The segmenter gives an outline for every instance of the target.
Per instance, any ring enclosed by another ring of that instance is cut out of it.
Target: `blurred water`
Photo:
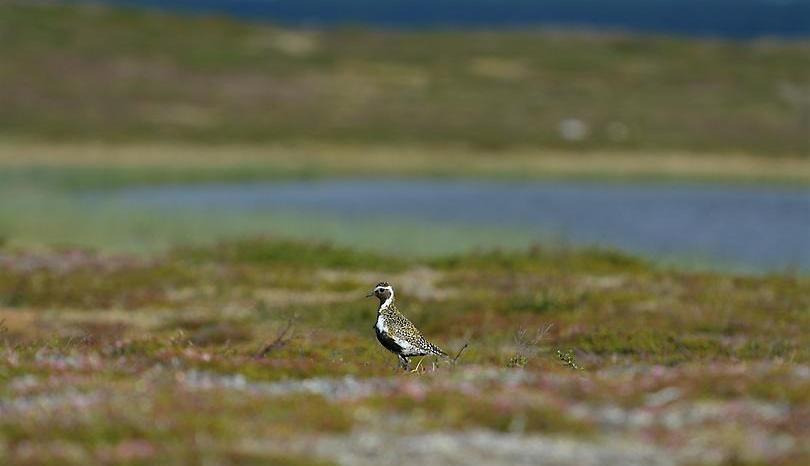
[[[285,212],[315,216],[324,215],[336,216],[347,221],[409,222],[511,228],[534,232],[546,238],[551,234],[568,243],[611,247],[659,258],[701,258],[723,264],[746,266],[762,270],[777,270],[788,268],[810,269],[810,190],[757,186],[726,186],[686,184],[625,184],[555,181],[507,183],[476,181],[421,180],[324,180],[270,183],[216,184],[130,188],[103,195],[105,199],[125,207],[173,209],[205,209],[213,215],[218,211]]]
[[[807,37],[810,33],[810,0],[509,0],[211,0],[103,0],[111,3],[173,9],[192,12],[215,12],[253,19],[262,19],[297,25],[367,24],[376,27],[402,27],[409,28],[432,27],[522,27],[542,25],[683,34],[681,35],[745,38],[765,36],[786,37]]]

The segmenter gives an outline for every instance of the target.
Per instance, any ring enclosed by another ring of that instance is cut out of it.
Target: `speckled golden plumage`
[[[423,337],[415,325],[411,322],[395,307],[393,288],[386,282],[379,282],[368,296],[375,296],[381,301],[378,309],[376,322],[374,328],[378,340],[384,347],[398,356],[402,369],[409,369],[409,358],[417,356],[426,356],[431,355],[447,357],[446,353]]]

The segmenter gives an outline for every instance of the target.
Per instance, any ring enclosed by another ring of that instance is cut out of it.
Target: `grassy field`
[[[137,210],[87,202],[83,195],[137,185],[340,177],[476,177],[502,180],[560,178],[648,181],[810,183],[806,108],[810,47],[806,42],[727,42],[532,31],[492,32],[387,32],[348,28],[316,31],[104,8],[0,0],[0,463],[5,464],[476,464],[624,465],[629,464],[807,464],[810,460],[810,279],[798,273],[740,275],[669,268],[610,251],[530,245],[538,239],[503,229],[421,228],[354,222],[348,230],[333,219]],[[425,360],[421,373],[403,373],[373,337],[375,303],[362,297],[381,279],[395,285],[401,309],[436,343],[454,355],[469,344],[453,364]],[[314,243],[319,234],[363,249]],[[474,251],[494,238],[508,249]]]
[[[193,18],[92,6],[80,7],[3,0],[0,5],[0,132],[9,138],[106,141],[180,140],[213,143],[304,141],[385,145],[414,144],[456,144],[485,150],[530,147],[617,152],[679,151],[705,153],[795,156],[808,154],[810,46],[807,42],[764,41],[741,43],[598,34],[570,34],[536,31],[492,32],[387,32],[361,29],[295,30],[205,17]]]
[[[0,460],[7,464],[85,464],[89,462],[150,464],[247,462],[255,464],[398,464],[405,456],[431,464],[489,459],[494,464],[552,460],[560,464],[804,464],[808,459],[806,418],[810,404],[809,281],[790,276],[742,277],[663,270],[618,254],[597,251],[553,252],[536,248],[518,253],[478,253],[431,260],[393,258],[314,244],[259,238],[196,248],[188,247],[150,258],[65,249],[36,252],[5,248],[0,254]],[[394,357],[377,345],[372,330],[375,304],[362,296],[382,278],[397,286],[400,307],[436,342],[454,354],[470,342],[454,366],[426,361],[426,372],[399,374]]]
[[[92,187],[114,187],[137,184],[180,183],[204,181],[244,181],[286,178],[335,177],[472,177],[509,180],[518,179],[570,178],[626,181],[659,180],[784,183],[810,185],[810,159],[802,157],[763,157],[752,155],[663,151],[639,153],[623,151],[595,150],[572,153],[559,150],[525,147],[495,151],[456,145],[370,145],[325,143],[206,145],[173,142],[153,143],[57,143],[0,141],[0,180],[5,184],[69,188]]]

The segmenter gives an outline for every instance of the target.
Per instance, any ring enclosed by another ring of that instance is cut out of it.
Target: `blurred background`
[[[0,239],[8,245],[26,247],[75,246],[149,254],[172,246],[259,235],[312,239],[398,255],[444,255],[477,248],[522,248],[535,243],[551,248],[599,247],[629,252],[662,264],[759,272],[810,271],[810,0],[498,0],[346,0],[0,1]]]

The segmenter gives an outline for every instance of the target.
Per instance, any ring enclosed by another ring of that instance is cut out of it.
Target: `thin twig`
[[[455,365],[457,361],[462,354],[465,349],[468,348],[469,344],[469,342],[466,342],[458,352],[454,358],[452,360],[452,364]]]
[[[8,332],[8,328],[5,324],[6,320],[7,319],[4,318],[0,319],[0,337],[2,337],[2,340],[6,347],[8,347],[8,341],[7,336]]]
[[[293,319],[289,319],[285,327],[272,342],[264,346],[255,356],[256,360],[264,357],[271,352],[284,346],[290,340],[287,337],[288,332],[290,332],[292,328],[293,323]]]
[[[546,323],[542,328],[538,329],[534,343],[535,345],[545,338],[545,337],[549,332],[550,331],[554,324],[552,323]]]

